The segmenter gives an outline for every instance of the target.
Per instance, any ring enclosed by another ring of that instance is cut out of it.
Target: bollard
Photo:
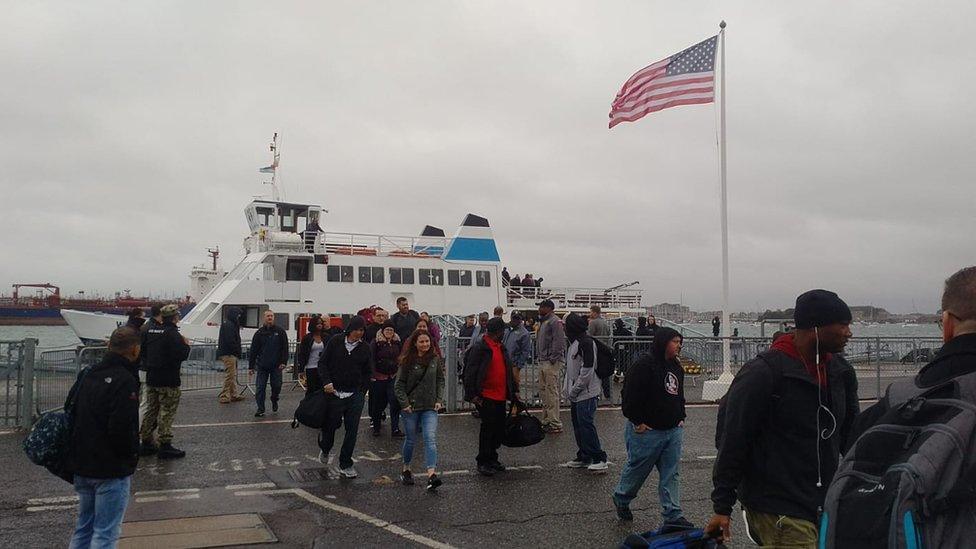
[[[18,426],[23,429],[28,430],[32,427],[34,419],[34,411],[35,407],[34,398],[34,365],[36,349],[38,340],[33,338],[28,338],[23,341],[23,353],[20,370],[20,381],[22,386],[19,415],[20,424]]]

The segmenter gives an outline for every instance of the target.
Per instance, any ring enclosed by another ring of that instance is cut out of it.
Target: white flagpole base
[[[704,382],[703,387],[702,399],[709,401],[716,401],[722,398],[727,392],[735,376],[729,370],[725,370],[716,380],[708,380]]]

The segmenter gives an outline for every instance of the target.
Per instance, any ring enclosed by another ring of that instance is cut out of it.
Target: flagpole
[[[721,193],[722,266],[723,285],[721,326],[722,348],[722,373],[718,379],[707,381],[703,390],[703,399],[716,400],[724,396],[734,377],[731,371],[731,348],[729,336],[730,330],[729,289],[728,230],[727,182],[726,131],[726,105],[725,96],[726,92],[725,37],[726,22],[722,20],[719,25],[720,75],[720,91],[719,154]]]

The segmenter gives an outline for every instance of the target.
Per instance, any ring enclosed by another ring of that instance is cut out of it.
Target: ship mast
[[[212,259],[212,270],[216,272],[217,270],[217,260],[219,256],[219,245],[213,249],[208,248],[207,250]]]
[[[279,166],[280,154],[280,143],[279,134],[275,132],[269,147],[272,154],[272,165],[258,169],[260,173],[268,173],[272,174],[272,178],[270,182],[264,182],[272,186],[272,197],[275,202],[281,201],[277,178],[277,171]]]

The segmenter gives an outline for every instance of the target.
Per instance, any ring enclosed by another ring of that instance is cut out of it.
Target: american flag
[[[611,107],[609,127],[625,122],[633,122],[650,113],[680,105],[709,103],[714,101],[714,71],[717,40],[717,35],[642,69],[629,78],[618,93]]]

